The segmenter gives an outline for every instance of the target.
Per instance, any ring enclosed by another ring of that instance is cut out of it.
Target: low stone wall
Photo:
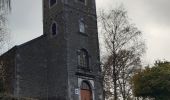
[[[21,98],[12,96],[13,95],[4,94],[0,94],[0,100],[37,100],[39,99],[35,99],[22,97]]]

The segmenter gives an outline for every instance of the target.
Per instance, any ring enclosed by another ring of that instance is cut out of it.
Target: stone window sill
[[[79,32],[78,33],[84,36],[87,36],[88,38],[88,34],[87,33]]]

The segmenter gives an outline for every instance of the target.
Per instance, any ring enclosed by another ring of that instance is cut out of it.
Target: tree
[[[105,11],[101,11],[99,15],[99,24],[101,31],[102,34],[104,38],[104,44],[107,52],[106,55],[107,56],[104,62],[103,63],[103,69],[102,67],[103,73],[103,80],[104,84],[105,96],[108,100],[112,95],[114,100],[118,100],[119,96],[125,100],[130,99],[131,92],[130,79],[134,72],[139,68],[140,68],[141,61],[141,57],[144,51],[144,43],[141,38],[141,31],[139,31],[135,25],[130,23],[129,21],[130,19],[128,18],[126,10],[121,7],[114,9],[106,13]]]
[[[149,98],[154,98],[156,100],[168,100],[170,97],[170,66],[170,62],[164,61],[156,61],[153,67],[151,68],[148,67],[143,70],[139,71],[138,73],[134,75],[132,79],[133,87],[133,91],[134,95],[138,97]]]
[[[8,12],[11,10],[11,0],[0,0],[0,50],[2,46],[4,41],[5,41],[4,38],[6,34],[7,36],[7,31],[6,27],[7,17]],[[3,86],[4,76],[3,74],[5,73],[1,71],[3,71],[3,62],[0,61],[0,92],[4,91],[3,90]]]
[[[0,49],[2,49],[5,39],[6,36],[7,38],[8,34],[7,29],[7,24],[6,26],[7,22],[7,15],[9,11],[10,13],[11,7],[11,0],[0,0]]]

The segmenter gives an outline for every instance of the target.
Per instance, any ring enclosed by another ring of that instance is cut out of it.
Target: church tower
[[[103,100],[103,96],[100,64],[99,49],[98,37],[97,26],[96,7],[95,0],[43,0],[43,24],[44,34],[50,42],[47,49],[50,49],[46,59],[51,61],[46,65],[48,69],[47,74],[48,84],[47,88],[48,94],[48,100]]]

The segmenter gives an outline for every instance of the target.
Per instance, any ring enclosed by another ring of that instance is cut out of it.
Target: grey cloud
[[[170,25],[170,0],[143,0],[144,4],[144,8],[145,6],[146,8],[154,20],[155,21],[156,21],[161,24],[164,25]]]
[[[9,16],[9,23],[10,23],[9,27],[11,31],[11,35],[12,39],[11,40],[13,43],[13,45],[18,44],[20,44],[31,39],[35,38],[35,36],[38,36],[42,34],[42,4],[42,0],[12,0],[12,11],[10,15]],[[25,39],[24,37],[25,35]]]
[[[168,32],[170,32],[170,4],[170,0],[96,0],[98,8],[102,8],[106,9],[113,8],[117,6],[122,3],[124,4],[126,9],[128,10],[128,14],[134,23],[145,33],[145,38],[147,39],[148,51],[147,49],[146,59],[151,63],[155,59],[160,58],[164,58],[168,60],[170,60],[169,51],[170,49],[166,46],[170,44],[169,39],[170,41],[170,37],[168,37]],[[12,44],[20,44],[24,42],[34,38],[42,34],[42,0],[12,0],[13,4],[12,14],[10,16],[10,25],[12,37],[12,40],[15,42]],[[157,35],[155,39],[155,34],[157,34]],[[163,48],[162,50],[160,49]]]

